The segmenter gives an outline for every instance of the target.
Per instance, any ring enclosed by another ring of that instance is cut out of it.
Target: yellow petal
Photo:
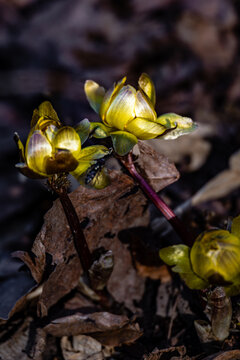
[[[124,130],[124,128],[129,121],[135,118],[136,90],[132,86],[128,85],[124,86],[112,101],[110,106],[107,112],[105,121],[106,125],[117,128],[117,129]]]
[[[135,135],[138,139],[143,140],[152,139],[162,134],[166,131],[165,127],[154,122],[141,118],[135,118],[135,119],[128,123],[128,124],[125,128],[125,130]]]
[[[61,124],[58,117],[56,112],[53,107],[49,101],[44,101],[46,102],[41,103],[38,109],[35,109],[33,113],[31,124],[31,128],[32,128],[37,125],[38,125],[36,129],[41,130],[48,125],[43,121],[47,120],[51,120],[54,125],[58,126],[62,125]]]
[[[25,161],[24,147],[17,132],[15,132],[14,135],[14,139],[18,148],[19,152],[20,159],[22,162],[26,162]]]
[[[153,83],[150,77],[145,73],[142,73],[138,81],[139,86],[149,98],[154,106],[155,106],[156,101],[156,97],[155,88]]]
[[[76,131],[71,127],[70,126],[66,126],[59,129],[54,138],[53,143],[54,148],[58,150],[60,149],[62,150],[66,150],[70,151],[73,156],[77,159],[79,156],[81,149],[81,143],[80,138]]]
[[[50,143],[52,143],[55,136],[58,130],[58,128],[56,126],[51,124],[52,125],[47,126],[46,131],[45,129],[44,134],[47,138]]]
[[[157,116],[156,117],[156,113],[152,104],[148,97],[145,95],[143,91],[139,90],[138,92],[137,90],[136,98],[135,111],[136,117],[139,117],[147,119],[151,121],[155,121]]]
[[[232,234],[225,230],[212,230],[199,235],[195,242],[191,250],[190,255],[193,271],[202,278],[216,284],[220,284],[225,285],[226,282],[234,282],[234,278],[240,275],[240,239]]]
[[[126,81],[126,77],[125,77],[119,81],[116,85],[114,83],[113,87],[108,90],[105,95],[102,102],[100,109],[100,115],[103,121],[104,121],[106,117],[106,113],[113,99],[119,92],[123,86]]]
[[[45,168],[46,162],[48,157],[51,157],[52,153],[52,147],[48,140],[47,139],[40,130],[36,130],[29,135],[26,145],[26,154],[25,154],[28,167],[36,173],[43,176],[47,176],[46,171],[46,166]]]
[[[105,89],[95,82],[91,80],[87,80],[85,83],[84,87],[85,93],[89,102],[90,106],[98,113],[99,113],[101,105],[102,102],[105,94]]]

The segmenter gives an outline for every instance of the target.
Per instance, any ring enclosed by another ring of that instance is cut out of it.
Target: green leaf
[[[80,176],[77,179],[81,185],[82,185],[88,188],[93,188],[98,190],[102,189],[106,187],[110,184],[110,178],[106,168],[104,168],[97,172],[91,181],[90,182],[88,178],[90,168]]]
[[[208,282],[205,281],[199,277],[193,272],[191,273],[180,273],[180,276],[181,278],[190,289],[194,289],[198,290],[203,289],[209,286]]]
[[[84,143],[88,138],[90,131],[90,123],[88,119],[85,119],[81,121],[75,126],[75,129],[79,136],[81,141],[81,145],[85,144]]]
[[[111,133],[112,143],[113,141],[113,146],[115,151],[118,155],[123,156],[129,153],[132,149],[137,143],[138,141],[135,135],[131,134],[127,132],[121,131],[118,131]]]
[[[240,238],[240,215],[236,217],[235,217],[232,222],[231,231],[231,233],[239,238]]]
[[[178,273],[187,286],[192,289],[201,289],[207,287],[208,283],[200,278],[193,272],[190,261],[190,248],[185,245],[174,245],[161,249],[159,253],[161,259],[168,265],[173,266],[172,271]]]
[[[171,266],[175,265],[176,271],[177,272],[189,272],[189,269],[191,269],[190,260],[190,249],[188,246],[184,245],[174,245],[161,249],[159,253],[161,259],[167,264]]]
[[[93,137],[98,138],[104,138],[110,136],[110,132],[112,131],[112,128],[108,127],[102,123],[97,122],[94,122],[90,123],[90,133],[91,133]]]

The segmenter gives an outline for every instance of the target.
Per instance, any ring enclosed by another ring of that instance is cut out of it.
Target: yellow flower
[[[240,291],[240,215],[233,220],[231,231],[223,230],[215,230],[207,231],[199,235],[195,241],[191,249],[185,245],[176,245],[167,247],[160,250],[160,258],[169,265],[174,265],[172,270],[179,273],[181,277],[190,288],[195,289],[200,289],[205,288],[211,284],[216,285],[225,286],[225,289],[228,295],[237,295]]]
[[[156,100],[154,84],[147,74],[143,73],[140,77],[138,83],[139,87],[138,91],[130,85],[125,85],[126,77],[125,77],[110,89],[107,92],[95,82],[91,80],[87,80],[85,84],[85,92],[88,100],[93,109],[100,115],[103,123],[92,123],[91,127],[95,130],[94,136],[99,137],[111,136],[115,151],[120,155],[124,155],[129,152],[139,139],[144,140],[161,137],[167,139],[173,139],[179,136],[194,130],[196,126],[190,118],[182,117],[173,113],[165,114],[158,117],[154,109]]]
[[[212,230],[204,233],[198,236],[190,252],[190,258],[193,271],[200,277],[208,282],[223,285],[231,284],[240,274],[240,238],[225,230]]]
[[[25,176],[33,178],[46,178],[56,174],[71,172],[77,179],[93,164],[99,159],[110,153],[107,148],[99,145],[87,147],[82,149],[81,144],[88,136],[87,129],[91,126],[85,118],[75,129],[69,126],[62,126],[57,115],[50,102],[43,102],[38,109],[34,110],[31,125],[31,129],[27,139],[25,149],[17,133],[15,139],[17,143],[20,155],[21,163],[15,165]]]

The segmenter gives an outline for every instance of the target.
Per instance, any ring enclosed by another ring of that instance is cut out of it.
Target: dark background
[[[43,215],[51,205],[52,196],[40,182],[25,179],[19,175],[14,165],[18,160],[18,154],[13,139],[13,132],[17,131],[25,143],[29,129],[32,112],[43,100],[50,99],[64,124],[75,124],[85,117],[95,121],[98,117],[90,108],[84,95],[83,86],[86,79],[93,79],[107,88],[126,74],[130,83],[136,85],[141,72],[148,72],[157,87],[157,113],[174,112],[191,117],[202,126],[210,126],[211,130],[204,135],[209,144],[210,148],[201,165],[193,169],[188,167],[192,149],[178,161],[178,167],[181,171],[182,177],[180,181],[165,190],[175,206],[187,199],[213,176],[227,167],[229,156],[239,148],[240,82],[239,47],[239,28],[240,2],[236,0],[131,0],[127,1],[101,0],[0,0],[0,166],[1,170],[0,189],[0,227],[1,231],[0,250],[0,278],[11,276],[19,265],[9,261],[10,251],[29,248],[43,221]],[[174,140],[170,148],[175,149]]]

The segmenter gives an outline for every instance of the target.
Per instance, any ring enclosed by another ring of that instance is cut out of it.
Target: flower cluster
[[[82,148],[82,145],[88,136],[89,121],[84,120],[75,128],[68,126],[63,126],[58,117],[50,102],[45,101],[38,108],[34,110],[32,119],[30,132],[28,136],[25,149],[17,133],[15,139],[17,143],[20,155],[21,162],[15,165],[25,176],[32,178],[48,178],[56,174],[70,173],[78,179],[99,159],[107,155],[109,151],[106,147],[99,145]]]
[[[167,247],[160,250],[160,258],[167,264],[173,266],[172,270],[180,274],[181,277],[189,288],[194,289],[202,289],[211,285],[217,285],[224,286],[228,295],[234,295],[240,293],[240,216],[234,218],[232,223],[231,232],[226,230],[213,230],[207,231],[199,235],[195,241],[191,249],[185,245],[176,245]]]
[[[92,80],[87,80],[85,84],[85,92],[88,100],[91,106],[101,117],[103,123],[92,123],[91,128],[94,132],[94,136],[100,138],[111,136],[114,149],[117,154],[122,156],[128,153],[138,141],[138,139],[143,140],[151,139],[155,138],[174,139],[181,135],[186,134],[192,131],[196,128],[196,124],[189,118],[172,113],[165,114],[158,117],[154,109],[156,100],[154,84],[147,74],[143,73],[140,77],[138,83],[139,87],[138,91],[130,85],[125,85],[126,77],[124,78],[107,91]]]

